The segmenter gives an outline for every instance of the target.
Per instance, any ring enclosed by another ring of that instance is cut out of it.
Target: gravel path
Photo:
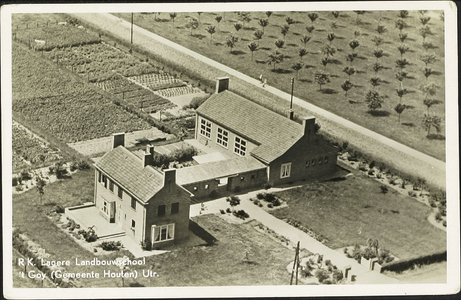
[[[322,127],[322,131],[339,139],[348,141],[350,145],[358,148],[364,153],[372,154],[376,159],[396,169],[401,170],[414,176],[426,179],[428,183],[445,190],[446,186],[445,167],[445,162],[436,159],[374,132],[295,97],[294,102],[295,112],[302,112],[302,116],[309,114],[317,117]],[[264,88],[260,85],[259,80],[248,76],[179,45],[135,25],[134,28],[133,43],[145,49],[154,55],[191,70],[196,70],[199,64],[201,76],[211,79],[228,75],[232,81],[230,89],[245,92],[251,90],[252,97],[266,100],[273,103],[285,103],[290,100],[290,95],[268,85]],[[112,15],[105,14],[74,14],[74,16],[93,26],[98,27],[107,32],[111,32],[116,37],[126,41],[130,41],[130,24]]]

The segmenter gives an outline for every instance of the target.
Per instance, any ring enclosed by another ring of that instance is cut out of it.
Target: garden
[[[134,14],[134,22],[138,25],[255,78],[262,74],[268,83],[287,92],[291,91],[290,78],[295,77],[295,95],[321,107],[418,150],[444,160],[444,85],[443,13],[436,11],[368,11],[326,12],[254,12],[144,13]],[[130,21],[132,14],[114,14]]]

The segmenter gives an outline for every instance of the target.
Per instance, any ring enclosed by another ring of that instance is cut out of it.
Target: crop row
[[[146,121],[124,110],[123,108],[112,103],[110,99],[99,93],[91,90],[87,90],[76,93],[47,97],[39,97],[31,99],[19,99],[13,102],[13,111],[22,114],[23,117],[34,122],[38,126],[44,129],[51,134],[66,142],[74,142],[93,139],[110,135],[115,132],[127,132],[152,128]]]
[[[184,86],[182,87],[178,87],[166,89],[159,90],[156,92],[165,97],[172,97],[184,95],[189,94],[198,93],[203,92],[198,88],[196,88],[188,86]]]

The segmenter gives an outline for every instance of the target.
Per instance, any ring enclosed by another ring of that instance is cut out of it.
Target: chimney
[[[112,135],[112,145],[113,145],[112,149],[114,149],[119,146],[125,146],[125,133],[116,133]]]
[[[217,78],[216,89],[216,94],[220,93],[226,90],[228,90],[229,86],[229,77],[219,77],[221,78]]]
[[[176,169],[172,168],[174,169],[167,169],[163,170],[164,174],[164,187],[168,188],[168,191],[171,192],[171,188],[176,182]]]
[[[154,147],[149,145],[148,145],[144,154],[143,159],[143,167],[150,165],[152,166],[154,161],[154,154],[153,156],[154,151]]]
[[[293,120],[294,118],[294,111],[291,109],[290,108],[288,115],[290,120]]]
[[[303,124],[304,136],[307,136],[307,139],[310,140],[311,138],[315,133],[315,117],[311,116],[309,117],[304,117],[302,123]]]

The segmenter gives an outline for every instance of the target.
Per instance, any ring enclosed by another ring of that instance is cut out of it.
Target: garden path
[[[373,154],[381,161],[397,169],[406,171],[414,176],[424,178],[429,182],[445,191],[446,185],[445,162],[432,157],[356,124],[298,98],[294,96],[293,103],[308,110],[322,121],[322,130],[340,139],[348,140],[350,145],[354,145],[364,152]],[[165,57],[175,57],[175,61],[182,64],[186,68],[192,68],[198,64],[203,64],[203,68],[213,73],[220,74],[216,77],[227,75],[241,80],[257,89],[264,89],[290,102],[290,95],[268,85],[262,87],[259,79],[253,78],[184,47],[142,28],[134,25],[133,43],[155,54]],[[75,17],[109,32],[119,38],[128,42],[130,41],[131,24],[113,15],[106,13],[91,13],[87,14],[74,14]],[[448,144],[446,149],[450,149]]]
[[[391,278],[375,271],[370,271],[353,259],[348,258],[341,252],[336,251],[326,246],[313,238],[304,232],[273,216],[261,208],[253,204],[250,198],[255,198],[257,193],[264,192],[274,192],[282,190],[282,188],[272,188],[268,190],[262,190],[250,192],[239,196],[241,200],[239,207],[249,214],[251,218],[260,222],[278,234],[284,236],[296,245],[299,240],[301,249],[302,247],[313,253],[317,253],[324,255],[324,259],[328,259],[341,270],[347,266],[351,266],[351,271],[355,278],[354,284],[397,284],[401,282],[396,279]],[[220,209],[226,209],[229,205],[224,197],[216,200],[205,202],[206,209],[201,214],[216,213],[220,214]],[[190,217],[199,215],[201,210],[201,203],[191,205],[190,210]]]

